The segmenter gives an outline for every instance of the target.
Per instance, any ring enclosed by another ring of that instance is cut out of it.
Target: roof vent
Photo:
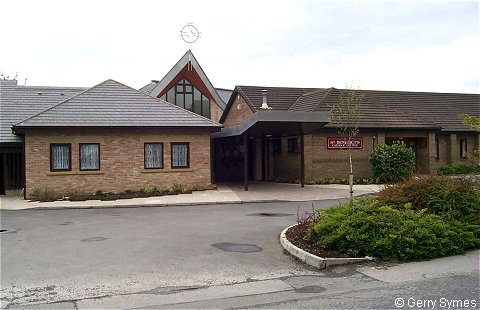
[[[267,90],[262,90],[262,104],[261,109],[272,109],[272,108],[268,106],[268,99]]]

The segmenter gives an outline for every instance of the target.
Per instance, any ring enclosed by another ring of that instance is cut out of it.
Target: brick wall
[[[380,143],[384,143],[386,138],[412,138],[416,140],[417,167],[420,174],[435,174],[437,164],[448,163],[447,155],[450,151],[449,141],[450,137],[446,134],[439,136],[440,146],[440,159],[436,159],[435,132],[408,130],[383,132],[362,130],[357,137],[363,137],[363,148],[353,150],[352,155],[354,174],[355,178],[372,178],[371,166],[368,161],[368,157],[372,151],[374,146]],[[348,178],[349,173],[348,150],[327,148],[327,138],[339,136],[334,131],[321,131],[304,136],[305,152],[305,181],[311,181],[317,178],[333,178],[337,179]],[[270,150],[269,155],[272,174],[268,179],[300,179],[300,154],[287,153],[287,138],[283,138],[282,143],[282,154],[273,154]],[[469,153],[478,145],[478,136],[468,134],[467,139]],[[459,158],[459,137],[454,146],[454,162],[464,162],[467,160]]]
[[[220,119],[223,113],[223,111],[214,100],[209,101],[211,102],[210,110],[211,120],[216,121],[214,122],[219,122]]]
[[[238,96],[234,101],[223,124],[226,127],[230,127],[238,125],[242,122],[246,120],[253,115],[253,111],[251,109],[247,104],[242,97],[238,98]]]
[[[119,192],[127,190],[137,190],[149,185],[154,185],[158,187],[165,187],[175,182],[191,185],[207,185],[211,183],[210,168],[210,138],[208,130],[160,129],[117,129],[59,130],[55,131],[38,129],[26,131],[25,138],[26,185],[27,198],[31,197],[35,190],[46,190],[63,194],[75,192],[82,193],[93,193],[98,190],[106,192]],[[72,170],[65,172],[50,172],[50,143],[71,143],[71,162]],[[79,143],[100,143],[100,171],[79,171]],[[148,142],[163,142],[164,169],[144,169],[144,144]],[[171,169],[171,142],[190,142],[190,168],[182,169]]]
[[[350,169],[348,155],[348,150],[338,149],[327,149],[327,138],[340,136],[334,132],[319,132],[305,137],[305,177],[307,181],[317,178],[333,178],[340,179],[344,178],[348,179]],[[375,132],[362,132],[357,136],[363,138],[363,148],[352,150],[353,169],[355,178],[369,178],[372,176],[371,167],[368,161],[368,157],[373,149]]]

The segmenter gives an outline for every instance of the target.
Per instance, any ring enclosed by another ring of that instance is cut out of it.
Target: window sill
[[[94,171],[63,171],[53,172],[49,172],[45,175],[49,176],[53,176],[70,175],[102,175],[105,173],[101,171],[97,171],[93,170]]]
[[[194,169],[188,168],[178,168],[174,169],[145,169],[139,172],[147,174],[150,173],[170,173],[189,172],[194,172]]]

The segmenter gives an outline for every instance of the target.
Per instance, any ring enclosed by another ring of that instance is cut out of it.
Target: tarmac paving
[[[245,192],[243,184],[234,183],[218,185],[217,190],[197,191],[187,194],[160,196],[145,198],[122,199],[110,201],[93,200],[81,201],[68,201],[62,200],[51,202],[42,202],[26,200],[21,196],[0,196],[0,209],[5,210],[39,209],[88,208],[133,207],[189,205],[264,202],[287,201],[314,201],[330,199],[341,199],[349,196],[349,189],[348,185],[331,184],[332,185],[307,185],[303,188],[296,184],[264,182],[254,182],[249,185],[249,190]],[[354,185],[354,192],[355,196],[378,192],[382,187],[382,185]]]

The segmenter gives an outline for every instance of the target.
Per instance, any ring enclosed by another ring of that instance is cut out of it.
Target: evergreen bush
[[[332,249],[355,256],[373,256],[388,260],[407,260],[431,258],[448,255],[459,254],[470,248],[478,247],[480,243],[478,236],[479,227],[475,225],[469,225],[456,221],[449,222],[445,221],[439,215],[427,214],[425,210],[417,211],[413,209],[410,204],[406,204],[401,208],[394,208],[388,205],[380,204],[374,196],[365,196],[351,204],[347,203],[333,208],[320,211],[320,216],[309,228],[307,236],[318,245],[328,249]]]
[[[415,166],[415,158],[413,150],[405,146],[404,142],[397,142],[392,145],[380,144],[375,147],[369,157],[369,161],[372,167],[374,178],[378,178],[384,182],[397,182],[411,177]]]
[[[438,176],[421,178],[416,180],[412,179],[402,183],[390,185],[385,188],[378,193],[378,199],[380,203],[395,206],[400,208],[406,203],[411,203],[413,210],[424,210],[428,213],[442,216],[446,220],[458,220],[467,223],[480,225],[480,178],[456,178],[440,177]]]
[[[447,164],[443,165],[439,165],[437,168],[437,174],[440,175],[452,175],[465,174],[480,173],[480,165],[478,164]]]

